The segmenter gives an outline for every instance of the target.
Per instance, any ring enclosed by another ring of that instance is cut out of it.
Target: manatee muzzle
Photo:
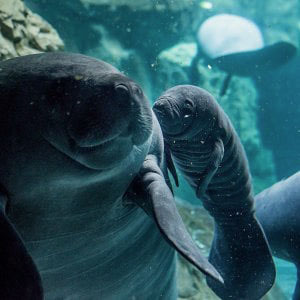
[[[163,96],[158,99],[155,103],[153,109],[156,115],[165,135],[176,137],[178,137],[182,135],[186,129],[187,125],[190,125],[191,121],[193,118],[194,112],[190,110],[182,115],[182,109],[178,105],[173,97]]]
[[[70,139],[74,141],[78,147],[88,148],[107,144],[117,138],[131,139],[133,144],[138,144],[146,140],[150,134],[144,130],[145,125],[142,114],[142,105],[135,96],[129,83],[116,83],[113,87],[98,95],[88,98],[82,103],[75,104],[68,123],[68,132]]]

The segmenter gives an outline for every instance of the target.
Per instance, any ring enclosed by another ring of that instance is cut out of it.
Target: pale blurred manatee
[[[237,15],[229,14],[217,14],[205,20],[199,27],[196,38],[198,49],[197,53],[192,62],[189,74],[191,84],[197,84],[199,75],[197,69],[197,65],[200,59],[204,58],[206,63],[219,68],[227,73],[220,92],[221,97],[225,94],[229,85],[233,75],[254,77],[266,71],[273,70],[286,63],[296,55],[296,47],[290,43],[285,41],[280,41],[270,45],[266,45],[259,27],[251,20]]]
[[[169,89],[160,96],[155,103],[153,109],[161,126],[166,146],[167,160],[168,166],[178,185],[175,165],[195,191],[197,196],[214,219],[215,229],[209,260],[216,268],[224,279],[224,286],[214,280],[207,278],[208,286],[222,299],[246,299],[251,300],[260,299],[272,287],[275,277],[275,268],[270,250],[261,226],[254,215],[251,179],[247,158],[242,145],[228,117],[218,103],[207,91],[192,85],[179,85]]]
[[[140,87],[107,63],[78,54],[54,53],[27,56],[13,59],[0,63],[0,135],[1,139],[0,164],[1,199],[0,204],[0,299],[114,299],[176,299],[176,258],[174,248],[193,264],[206,274],[222,282],[222,278],[209,262],[203,258],[187,232],[176,209],[172,193],[169,187],[163,148],[163,140],[159,125]]]
[[[294,292],[293,299],[298,300],[300,299],[300,172],[298,172],[288,178],[277,183],[255,196],[255,203],[256,215],[263,228],[271,248],[273,255],[290,262],[294,263],[297,269],[297,281]]]

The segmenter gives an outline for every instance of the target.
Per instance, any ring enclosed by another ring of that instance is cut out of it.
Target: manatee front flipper
[[[36,300],[43,299],[43,293],[41,279],[34,263],[27,251],[19,235],[5,214],[5,209],[7,198],[2,193],[0,196],[0,299],[11,300],[21,299],[28,300]]]
[[[227,74],[223,82],[222,87],[220,91],[220,97],[224,96],[226,93],[229,86],[230,82],[232,78],[232,74],[230,73],[228,74]]]
[[[156,157],[148,154],[139,173],[132,185],[129,191],[130,195],[128,197],[144,210],[147,214],[153,218],[163,236],[170,245],[174,248],[186,259],[201,271],[212,278],[216,281],[222,284],[223,280],[216,270],[200,252],[200,250],[194,242],[187,231],[183,222],[177,210],[172,193],[165,181],[161,170],[157,164]]]
[[[205,170],[202,175],[201,173],[201,177],[199,180],[196,191],[196,194],[199,199],[203,199],[208,197],[206,193],[207,188],[213,177],[218,169],[219,166],[222,161],[224,154],[224,147],[223,142],[221,139],[217,139],[214,145],[214,147],[212,151],[208,165],[207,165]]]

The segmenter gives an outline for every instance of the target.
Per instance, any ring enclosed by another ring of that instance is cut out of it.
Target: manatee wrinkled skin
[[[0,272],[1,285],[0,299],[114,299],[176,299],[175,256],[174,248],[203,272],[222,282],[220,275],[199,252],[188,235],[175,207],[173,196],[169,187],[164,157],[163,140],[159,125],[140,87],[117,70],[104,62],[78,54],[56,53],[47,53],[16,58],[0,63],[0,136],[1,140],[0,159]]]
[[[275,277],[275,269],[269,247],[261,227],[254,214],[251,180],[247,159],[242,145],[229,119],[218,103],[207,91],[192,85],[179,85],[169,89],[160,96],[155,103],[153,109],[156,114],[162,129],[165,142],[169,168],[177,183],[176,168],[177,167],[202,201],[203,205],[213,217],[215,222],[215,231],[209,259],[224,279],[224,286],[210,278],[207,279],[208,284],[221,299],[259,299],[272,287]]]
[[[300,280],[299,276],[300,270],[300,216],[299,212],[300,204],[300,172],[298,172],[288,178],[277,183],[255,196],[255,203],[256,215],[263,228],[271,248],[273,254],[280,258],[294,263],[297,269],[297,281],[293,297],[294,300],[300,299]]]

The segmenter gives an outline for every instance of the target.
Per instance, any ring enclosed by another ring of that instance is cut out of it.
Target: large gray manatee
[[[175,268],[175,249],[206,274],[222,281],[217,271],[203,258],[187,233],[176,209],[172,193],[168,186],[163,151],[163,141],[159,125],[146,99],[138,85],[111,66],[101,61],[77,54],[51,53],[17,58],[0,63],[0,186],[0,282],[0,299],[42,299],[78,299],[176,299]]]

